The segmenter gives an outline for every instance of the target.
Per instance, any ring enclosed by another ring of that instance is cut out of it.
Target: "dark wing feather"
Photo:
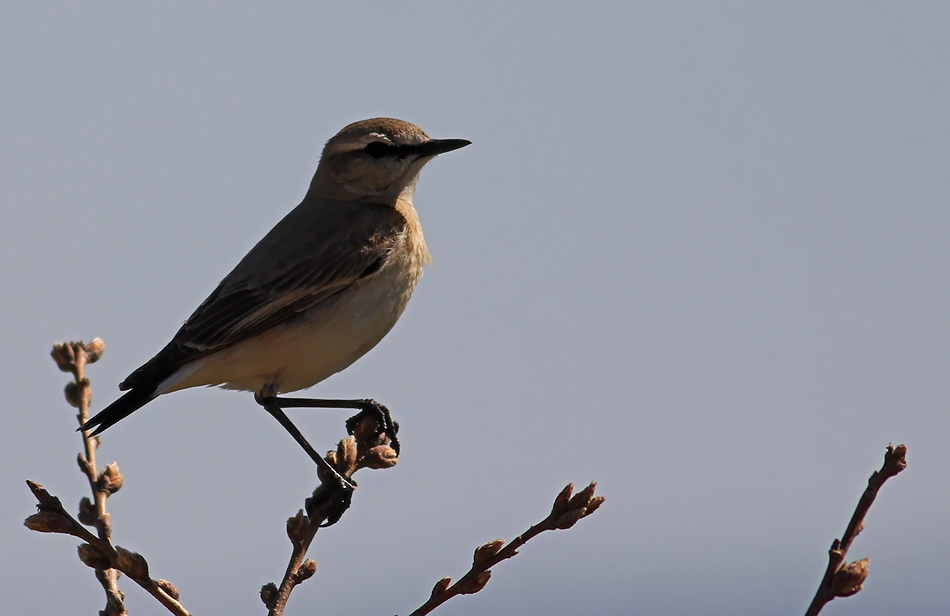
[[[252,337],[324,301],[363,278],[378,271],[388,258],[395,243],[405,228],[406,221],[393,207],[384,204],[347,202],[323,200],[318,202],[305,201],[282,220],[251,250],[184,324],[167,346],[152,359],[134,372],[119,387],[123,390],[144,386],[154,386],[184,364]]]

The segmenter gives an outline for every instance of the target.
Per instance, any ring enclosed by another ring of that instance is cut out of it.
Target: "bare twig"
[[[113,545],[111,539],[111,520],[106,508],[106,499],[121,488],[124,480],[114,461],[99,472],[96,463],[96,452],[100,439],[82,430],[84,450],[78,457],[79,467],[86,476],[93,494],[93,500],[84,497],[80,502],[78,521],[66,511],[57,497],[51,495],[39,484],[28,480],[27,483],[38,502],[38,512],[26,519],[25,525],[35,531],[68,534],[82,539],[85,543],[79,546],[79,556],[83,563],[95,569],[96,577],[106,592],[106,608],[100,613],[106,616],[125,616],[124,595],[117,584],[120,573],[124,573],[155,597],[170,611],[178,616],[188,616],[188,611],[178,602],[178,592],[172,584],[164,580],[154,580],[149,577],[147,561],[141,555]],[[54,345],[51,355],[61,370],[72,373],[75,378],[65,388],[66,400],[78,410],[77,418],[81,426],[87,421],[91,392],[89,381],[84,374],[85,366],[98,360],[104,350],[104,342],[98,338],[89,343],[73,342]],[[97,533],[92,533],[82,525],[95,526]]]
[[[817,616],[825,604],[837,597],[846,597],[855,594],[861,590],[868,574],[869,559],[843,564],[851,544],[864,527],[864,519],[879,490],[888,479],[898,474],[906,468],[906,446],[902,444],[896,447],[888,445],[881,469],[872,474],[842,538],[834,540],[829,551],[829,562],[819,587],[807,611],[805,616]]]
[[[352,491],[344,490],[338,479],[322,468],[318,466],[318,476],[322,483],[305,502],[305,507],[287,521],[287,532],[292,544],[292,554],[283,578],[280,584],[269,583],[263,586],[260,592],[261,599],[269,610],[269,616],[281,616],[292,591],[297,585],[313,576],[317,567],[314,561],[305,556],[318,530],[322,527],[336,522],[348,506]],[[356,471],[363,468],[381,469],[393,467],[397,462],[397,452],[390,447],[388,437],[383,434],[375,416],[364,412],[349,420],[348,425],[354,426],[353,434],[339,443],[336,451],[329,452],[325,459],[348,481]]]
[[[453,585],[449,577],[442,578],[434,586],[429,599],[410,616],[421,616],[428,614],[441,604],[457,595],[477,593],[487,585],[491,575],[491,567],[517,554],[520,547],[533,537],[545,531],[571,528],[576,522],[597,510],[606,499],[594,496],[596,484],[592,482],[583,490],[572,497],[573,484],[568,484],[557,497],[551,511],[547,517],[507,544],[501,539],[494,540],[475,549],[472,568]]]
[[[116,582],[123,572],[162,603],[169,611],[178,616],[189,616],[189,612],[180,604],[178,590],[168,581],[151,579],[146,558],[112,543],[112,527],[106,504],[108,497],[122,487],[123,479],[116,463],[109,464],[100,472],[97,468],[96,455],[99,439],[83,430],[84,453],[78,456],[79,467],[87,477],[94,499],[82,498],[77,519],[68,513],[58,498],[32,480],[27,483],[38,502],[38,512],[26,519],[25,525],[33,531],[72,535],[83,541],[79,548],[79,556],[83,563],[96,570],[96,576],[106,592],[107,604],[102,616],[125,616],[124,597]],[[330,470],[318,467],[319,485],[305,502],[305,507],[287,521],[287,532],[292,544],[291,557],[280,584],[269,583],[262,587],[260,595],[271,616],[282,616],[291,592],[296,586],[314,575],[317,564],[305,556],[318,530],[337,521],[349,505],[352,492]],[[503,540],[496,540],[476,548],[472,568],[453,585],[450,578],[444,578],[435,585],[428,601],[414,612],[413,616],[425,615],[455,595],[478,593],[488,582],[494,565],[515,555],[523,544],[544,531],[569,528],[599,508],[605,499],[594,496],[595,484],[591,484],[572,497],[573,484],[566,486],[557,497],[548,516],[506,545]],[[381,469],[393,467],[399,459],[376,415],[364,411],[346,422],[351,436],[341,441],[336,450],[328,453],[325,459],[339,475],[350,481],[355,472],[363,468]],[[81,426],[87,421],[91,392],[84,368],[99,358],[104,348],[102,341],[97,339],[90,343],[74,342],[55,345],[52,355],[61,369],[72,373],[75,379],[66,386],[66,399],[79,410],[77,418]],[[96,528],[95,534],[83,525]]]

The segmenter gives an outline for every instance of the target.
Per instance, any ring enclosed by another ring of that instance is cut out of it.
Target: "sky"
[[[74,463],[81,444],[61,390],[68,380],[47,356],[54,341],[102,337],[107,351],[90,369],[94,412],[118,396],[117,383],[156,352],[249,248],[303,197],[325,141],[349,122],[380,115],[410,120],[437,138],[468,138],[474,145],[438,158],[424,169],[415,198],[433,260],[396,329],[361,361],[308,391],[316,397],[376,398],[391,408],[401,426],[402,456],[393,470],[360,472],[353,507],[336,526],[319,533],[310,553],[319,571],[292,594],[287,613],[407,614],[424,602],[435,580],[467,572],[475,546],[496,538],[511,539],[542,518],[564,484],[596,481],[606,505],[569,531],[541,535],[496,569],[485,591],[443,605],[443,615],[539,613],[760,615],[803,613],[871,472],[880,466],[887,443],[907,443],[908,469],[884,487],[848,557],[872,559],[864,591],[826,606],[827,615],[946,614],[950,609],[950,446],[950,206],[950,7],[940,2],[647,3],[152,3],[4,3],[0,9],[0,336],[7,395],[0,454],[0,593],[10,614],[96,613],[105,604],[101,588],[77,558],[75,538],[31,533],[21,523],[35,509],[25,479],[41,482],[73,509],[89,489]],[[264,614],[257,591],[282,575],[290,550],[283,526],[316,484],[313,463],[247,393],[197,388],[164,396],[106,432],[98,457],[120,464],[126,486],[109,500],[116,544],[146,555],[153,575],[175,582],[192,613]],[[319,450],[341,439],[346,412],[298,410],[290,414]],[[124,579],[130,614],[164,614],[154,599]]]

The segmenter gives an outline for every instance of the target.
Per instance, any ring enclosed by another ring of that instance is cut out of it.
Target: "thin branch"
[[[84,541],[79,548],[79,556],[83,563],[97,570],[97,578],[102,573],[108,574],[109,570],[115,570],[125,574],[157,599],[176,616],[190,616],[188,611],[178,602],[178,592],[172,584],[163,580],[154,580],[149,577],[147,560],[139,554],[132,552],[103,540],[88,530],[67,512],[62,505],[60,499],[52,495],[42,486],[27,479],[28,486],[38,500],[38,512],[25,520],[25,525],[33,531],[72,535]]]
[[[261,599],[269,610],[269,616],[282,616],[291,592],[297,585],[313,576],[317,567],[314,561],[305,556],[318,530],[336,522],[349,505],[352,490],[345,489],[337,478],[330,475],[328,470],[318,466],[318,477],[322,482],[305,502],[305,507],[287,521],[287,532],[292,544],[291,557],[280,585],[269,583],[263,586],[260,592]],[[330,451],[324,459],[341,475],[349,481],[356,471],[364,468],[379,469],[390,468],[398,462],[397,453],[389,444],[389,439],[383,432],[375,414],[364,411],[347,421],[347,426],[353,426],[353,435],[340,441],[336,451]]]
[[[51,495],[39,484],[28,480],[27,484],[38,501],[38,513],[26,518],[25,525],[34,531],[67,534],[80,538],[86,543],[79,546],[79,556],[83,563],[95,569],[96,575],[106,594],[106,608],[100,613],[106,616],[125,616],[124,596],[117,583],[120,573],[124,573],[155,597],[176,616],[189,616],[188,611],[178,602],[178,592],[172,584],[164,580],[154,580],[149,577],[147,561],[141,555],[113,545],[111,538],[111,520],[106,508],[106,499],[122,487],[124,479],[116,463],[108,464],[100,473],[97,468],[96,454],[100,439],[82,430],[84,450],[78,457],[79,468],[86,476],[93,494],[93,500],[84,497],[80,502],[78,521],[67,512],[57,497]],[[89,380],[84,373],[86,365],[98,361],[104,350],[104,342],[98,338],[89,343],[73,342],[54,345],[51,355],[61,370],[73,374],[74,380],[67,384],[65,391],[67,401],[78,409],[77,420],[81,426],[87,421],[91,392]],[[82,524],[96,527],[97,534],[90,533]]]
[[[862,495],[842,538],[834,540],[829,551],[829,562],[822,580],[805,616],[817,616],[823,607],[834,598],[851,596],[861,590],[868,574],[869,559],[843,564],[851,544],[864,527],[864,519],[883,484],[891,477],[895,476],[906,468],[906,446],[902,444],[896,447],[888,445],[881,470],[873,472],[869,479],[867,488]]]
[[[600,507],[605,499],[601,497],[594,497],[596,483],[592,482],[583,490],[572,497],[573,484],[568,484],[557,497],[550,513],[546,518],[526,531],[506,545],[503,539],[493,540],[475,549],[472,568],[455,583],[451,585],[451,578],[447,577],[443,578],[436,583],[428,600],[411,614],[411,616],[422,616],[431,612],[437,607],[455,596],[477,593],[487,585],[491,575],[491,567],[518,554],[517,550],[529,540],[541,533],[546,531],[570,528],[581,519],[590,515]]]

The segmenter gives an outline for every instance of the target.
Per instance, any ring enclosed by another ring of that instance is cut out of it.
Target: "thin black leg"
[[[336,478],[344,490],[351,491],[357,486],[351,479],[346,479],[313,448],[298,429],[290,420],[282,410],[277,397],[263,397],[255,394],[255,400],[260,404],[285,428],[317,465],[323,468]]]
[[[372,399],[359,399],[347,400],[325,399],[275,397],[262,398],[279,408],[334,408],[353,409],[372,414],[376,417],[380,426],[380,433],[386,435],[390,440],[390,445],[398,455],[400,451],[400,445],[397,437],[398,423],[392,420],[391,414],[388,408]],[[346,424],[348,432],[352,434],[360,414],[349,419]]]

